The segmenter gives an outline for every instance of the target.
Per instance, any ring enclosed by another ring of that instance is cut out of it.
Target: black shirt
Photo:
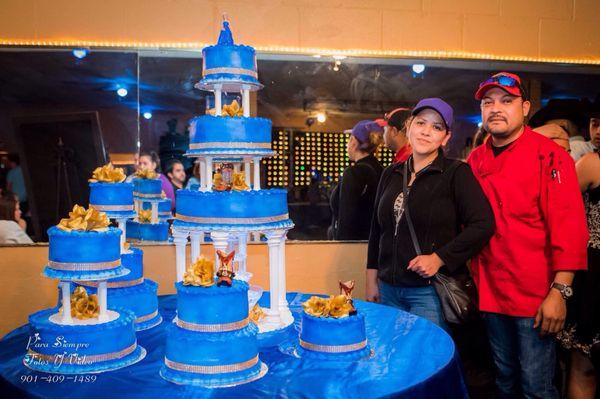
[[[488,242],[495,230],[494,215],[487,199],[473,174],[469,165],[463,162],[445,158],[441,152],[429,167],[417,173],[406,201],[421,249],[424,254],[436,253],[445,263],[440,272],[450,274],[467,272],[466,261],[481,250]],[[384,170],[379,185],[375,202],[375,214],[372,221],[368,250],[368,268],[378,269],[378,277],[390,285],[421,286],[429,284],[428,280],[407,269],[409,262],[417,255],[412,243],[406,217],[402,215],[397,226],[394,217],[394,203],[402,189],[404,163],[392,165]]]

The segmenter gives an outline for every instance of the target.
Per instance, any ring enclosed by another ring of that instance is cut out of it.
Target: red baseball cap
[[[404,107],[399,107],[385,114],[384,118],[374,120],[380,127],[390,126],[394,127],[400,130],[402,129],[406,120],[411,114],[411,109]]]
[[[475,94],[475,100],[481,100],[486,92],[490,89],[496,87],[505,91],[509,94],[518,97],[524,97],[521,85],[521,80],[518,75],[506,72],[501,72],[494,75],[480,84],[478,89]]]

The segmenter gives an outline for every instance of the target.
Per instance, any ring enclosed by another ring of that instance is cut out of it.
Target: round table
[[[454,344],[451,339],[443,330],[426,320],[390,307],[356,300],[356,308],[365,315],[368,341],[373,351],[371,357],[353,362],[323,361],[291,356],[273,348],[261,350],[259,358],[269,366],[268,374],[261,379],[245,385],[223,389],[209,389],[171,384],[160,377],[158,372],[163,362],[165,346],[165,324],[174,318],[177,298],[172,295],[159,297],[159,310],[165,321],[154,329],[138,332],[138,341],[148,352],[146,358],[134,365],[118,370],[101,374],[83,375],[73,379],[49,378],[54,375],[31,371],[22,364],[29,333],[28,325],[23,326],[6,335],[0,342],[0,390],[4,397],[38,397],[59,398],[106,397],[149,398],[183,397],[187,398],[222,397],[261,398],[269,397],[310,398],[376,398],[385,397],[408,398],[468,398]],[[289,292],[287,298],[296,320],[295,329],[299,325],[301,305],[311,295]],[[265,293],[259,303],[266,307],[269,295]],[[297,339],[297,330],[291,330],[290,339]]]

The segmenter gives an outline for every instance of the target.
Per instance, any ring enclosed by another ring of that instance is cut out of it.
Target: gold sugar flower
[[[71,305],[71,316],[75,318],[83,320],[98,317],[99,311],[99,305],[97,295],[89,295],[84,287],[78,286],[71,295],[70,299]]]
[[[329,302],[330,306],[329,313],[330,317],[339,318],[348,316],[354,309],[352,305],[348,300],[347,296],[343,295],[332,296],[329,298]]]
[[[201,255],[193,264],[189,266],[184,275],[183,282],[184,285],[189,285],[207,287],[211,286],[215,284],[214,277],[214,262],[208,259]]]
[[[258,304],[255,304],[249,313],[249,318],[253,323],[258,324],[266,315],[264,311],[262,309]]]
[[[242,172],[235,173],[235,171],[233,174],[232,185],[231,189],[235,191],[244,191],[249,190],[249,186],[246,184],[245,179],[245,174]]]
[[[114,183],[123,182],[126,178],[123,168],[115,168],[110,162],[109,164],[96,168],[93,172],[92,178],[88,182],[110,182]]]
[[[309,314],[318,317],[326,317],[329,313],[329,301],[327,298],[323,298],[315,296],[312,296],[310,299],[302,304],[304,311]]]
[[[57,227],[60,229],[69,232],[73,230],[82,231],[103,231],[109,226],[110,222],[106,214],[93,208],[86,209],[83,207],[78,205],[74,205],[73,209],[69,214],[69,218],[62,218]]]
[[[227,116],[232,117],[239,116],[243,116],[243,109],[236,100],[233,100],[231,104],[227,104],[222,106],[221,116]],[[211,109],[209,109],[206,113],[214,116],[216,113],[215,107]]]
[[[150,210],[139,210],[138,215],[138,221],[141,223],[151,223],[152,217],[152,211]]]
[[[158,174],[153,170],[149,169],[141,169],[137,171],[136,171],[135,175],[137,178],[148,179],[156,179],[158,178]]]

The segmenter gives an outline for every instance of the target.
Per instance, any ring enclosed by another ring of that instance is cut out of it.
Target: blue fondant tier
[[[109,322],[91,325],[62,325],[51,322],[48,317],[57,312],[56,308],[43,310],[29,316],[31,330],[27,353],[24,359],[24,364],[28,367],[35,370],[53,373],[71,374],[88,373],[105,371],[127,366],[141,360],[145,354],[145,350],[137,345],[134,327],[134,313],[120,308],[118,318]]]
[[[122,266],[129,270],[129,274],[123,276],[112,278],[108,282],[130,281],[137,280],[143,277],[143,252],[140,248],[130,247],[129,252],[125,253],[121,255],[121,262]]]
[[[268,155],[272,153],[271,146],[271,130],[272,124],[269,119],[253,117],[220,117],[208,115],[192,118],[190,123],[191,141],[187,155],[210,154],[216,153],[221,154],[235,154],[240,153]]]
[[[232,287],[215,285],[208,287],[187,286],[180,282],[176,283],[175,287],[177,291],[177,315],[178,319],[184,322],[205,325],[225,324],[239,322],[248,318],[248,291],[249,287],[247,283],[239,280],[233,280]]]
[[[133,205],[133,183],[124,183],[93,182],[89,184],[90,188],[90,198],[89,202],[90,206],[98,210],[106,213],[109,218],[130,218],[135,217]]]
[[[171,211],[171,199],[166,198],[158,201],[158,216],[160,220],[166,220],[174,218]],[[142,202],[142,210],[152,210],[152,202]]]
[[[288,228],[293,226],[288,214],[287,199],[287,191],[283,189],[265,189],[267,190],[247,191],[206,192],[186,190],[180,190],[176,191],[177,213],[173,226],[176,228],[189,229],[200,226],[208,231],[221,229],[234,230],[238,227],[244,229],[251,227],[258,229],[265,228]]]
[[[127,239],[131,239],[143,241],[168,241],[169,231],[169,223],[165,222],[160,222],[155,224],[149,223],[140,223],[132,220],[128,220],[126,226]]]
[[[364,351],[367,347],[367,341],[364,314],[359,313],[354,315],[341,318],[323,317],[316,317],[302,312],[300,332],[300,345],[302,349],[308,352],[314,352],[325,354],[337,355],[341,353],[347,353]]]
[[[203,77],[196,87],[203,89],[211,89],[217,84],[223,85],[223,91],[232,91],[241,88],[242,84],[248,85],[253,91],[262,87],[258,79],[255,49],[249,46],[231,44],[229,45],[217,44],[217,45],[205,47],[202,51],[203,65]]]
[[[153,200],[161,199],[162,188],[162,183],[159,178],[155,179],[151,179],[135,178],[133,181],[134,188],[133,191],[133,196],[138,199],[142,199]]]
[[[165,358],[165,362],[160,372],[161,376],[171,382],[183,384],[200,385],[208,387],[221,387],[234,385],[247,382],[261,377],[266,372],[266,368],[258,358],[258,349],[257,338],[258,328],[252,323],[239,330],[229,332],[213,333],[201,333],[185,330],[171,323],[167,328],[167,338]]]
[[[121,230],[111,227],[103,231],[64,231],[54,226],[48,230],[49,242],[49,262],[43,273],[48,277],[66,280],[91,280],[108,279],[129,273],[129,271],[121,266],[120,241]]]

